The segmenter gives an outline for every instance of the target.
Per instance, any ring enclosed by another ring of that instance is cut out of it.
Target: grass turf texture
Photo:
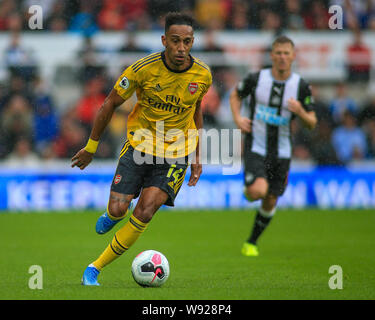
[[[254,210],[198,211],[173,211],[165,210],[158,212],[146,231],[130,250],[103,270],[99,278],[102,287],[85,287],[79,284],[85,267],[97,257],[112,239],[114,231],[102,236],[96,234],[94,227],[100,212],[66,213],[40,213],[0,214],[0,299],[103,299],[156,300],[171,299],[176,300],[205,299],[212,300],[229,299],[239,300],[262,299],[375,299],[375,276],[373,269],[375,258],[373,247],[375,240],[375,213],[368,210],[279,210],[268,228],[259,240],[260,256],[255,258],[241,256],[240,251],[243,242],[247,237],[254,220]],[[153,248],[165,254],[169,261],[171,269],[171,276],[162,288],[142,288],[133,281],[130,269],[133,258],[141,251]],[[43,290],[29,290],[28,281],[31,276],[28,272],[30,265],[40,265],[43,270]],[[343,270],[343,290],[330,290],[327,283],[332,275],[327,271],[331,265],[340,265]],[[114,230],[120,228],[124,222],[120,222]]]

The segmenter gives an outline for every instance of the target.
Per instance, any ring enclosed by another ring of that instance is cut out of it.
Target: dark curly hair
[[[194,26],[195,22],[193,17],[187,14],[178,12],[170,12],[166,15],[165,22],[165,33],[169,30],[170,26],[175,24],[178,25],[186,25],[191,26],[194,30]]]

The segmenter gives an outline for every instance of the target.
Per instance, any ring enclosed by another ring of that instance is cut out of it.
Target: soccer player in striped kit
[[[277,200],[285,191],[287,184],[292,153],[291,136],[291,120],[298,118],[307,128],[312,129],[316,126],[317,120],[314,110],[314,104],[309,84],[297,74],[292,71],[292,64],[296,56],[294,42],[286,36],[280,36],[273,41],[271,53],[272,67],[264,69],[254,73],[250,73],[241,81],[231,93],[230,102],[233,117],[237,126],[245,134],[244,153],[244,180],[245,184],[244,193],[249,201],[261,200],[261,205],[258,209],[250,236],[243,245],[241,251],[244,256],[259,256],[257,240],[269,224],[276,211]],[[250,118],[243,117],[240,112],[242,100],[250,95]]]

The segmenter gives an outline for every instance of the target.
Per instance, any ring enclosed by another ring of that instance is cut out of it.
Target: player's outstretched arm
[[[233,119],[237,126],[241,131],[245,133],[249,133],[251,130],[251,121],[249,118],[243,117],[241,115],[241,105],[242,101],[238,94],[236,89],[235,89],[231,92],[230,97],[230,105],[233,117]]]
[[[124,99],[118,95],[116,91],[112,90],[106,98],[103,104],[97,113],[94,122],[92,130],[90,136],[89,140],[86,146],[76,153],[71,160],[72,162],[71,166],[73,167],[78,166],[82,171],[92,160],[93,156],[95,153],[101,136],[104,130],[107,126],[111,119],[115,109],[123,103]]]
[[[201,101],[198,101],[196,105],[196,111],[195,109],[194,119],[196,127],[197,128],[199,133],[199,137],[197,146],[196,150],[195,159],[192,163],[191,166],[191,175],[188,184],[188,186],[195,186],[197,183],[199,179],[202,172],[202,165],[200,161],[200,146],[201,134],[201,130],[203,127],[203,115],[201,107]]]

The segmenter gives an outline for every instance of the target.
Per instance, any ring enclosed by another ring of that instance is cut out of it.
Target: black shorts
[[[123,149],[124,151],[121,153],[116,172],[112,181],[111,190],[122,194],[134,194],[134,198],[138,197],[142,189],[152,186],[158,187],[169,195],[165,205],[174,206],[174,201],[179,191],[184,180],[188,164],[187,158],[177,160],[171,164],[171,161],[161,161],[160,158],[153,157],[153,163],[146,163],[138,164],[135,160],[136,153],[141,154],[131,146],[129,142],[126,142]]]
[[[244,162],[245,166],[244,175],[245,185],[248,186],[254,183],[255,179],[259,177],[263,177],[268,181],[269,185],[269,189],[268,193],[272,194],[276,196],[280,196],[284,193],[287,186],[288,181],[288,177],[290,165],[290,159],[270,159],[262,156],[256,153],[248,151],[247,153],[245,150],[244,158]]]

